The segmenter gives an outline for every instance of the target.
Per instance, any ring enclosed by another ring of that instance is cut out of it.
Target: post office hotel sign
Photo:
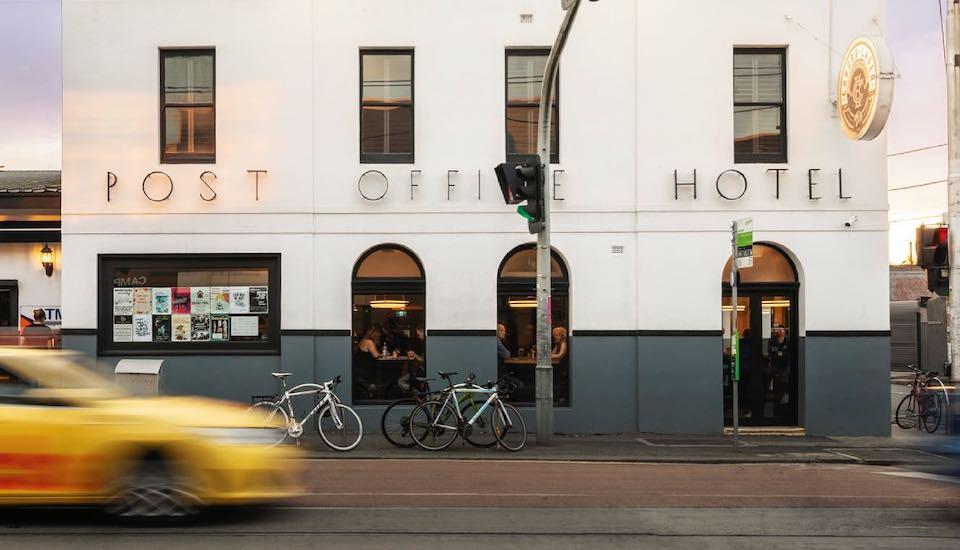
[[[892,54],[881,37],[861,37],[852,42],[842,61],[838,83],[837,108],[842,129],[849,138],[855,140],[871,140],[878,136],[884,128],[892,105],[895,78]]]

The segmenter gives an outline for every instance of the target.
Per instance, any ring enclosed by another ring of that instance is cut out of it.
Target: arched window
[[[355,264],[352,280],[353,403],[373,403],[389,401],[410,393],[412,376],[421,376],[425,371],[425,279],[423,267],[419,260],[410,250],[395,244],[383,244],[366,251]]]
[[[512,374],[522,382],[523,387],[511,396],[514,403],[533,406],[535,399],[536,299],[536,250],[534,244],[525,244],[514,249],[506,255],[499,268],[497,284],[498,318],[498,376]],[[553,250],[551,263],[552,299],[553,357],[554,375],[554,401],[556,406],[569,406],[571,401],[569,319],[569,279],[566,265],[557,253]]]
[[[798,360],[799,279],[797,269],[789,257],[775,245],[758,243],[753,246],[753,266],[738,270],[736,331],[739,353],[739,390],[738,413],[742,426],[796,426],[798,422]],[[733,424],[732,388],[735,369],[732,352],[733,330],[732,316],[733,310],[730,277],[732,259],[727,260],[721,279],[723,291],[722,308],[725,423]]]

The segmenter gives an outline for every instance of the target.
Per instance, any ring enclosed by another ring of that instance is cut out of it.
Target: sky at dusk
[[[0,0],[0,164],[10,169],[58,169],[60,165],[60,0]],[[942,0],[888,0],[887,37],[895,56],[899,75],[892,117],[887,130],[889,152],[894,153],[946,143],[944,73],[938,5]],[[890,188],[942,179],[945,171],[945,148],[892,157],[890,168]],[[935,216],[945,208],[945,186],[932,185],[917,191],[891,193],[891,221],[919,216]]]

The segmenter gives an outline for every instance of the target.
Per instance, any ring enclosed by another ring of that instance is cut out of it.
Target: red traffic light
[[[946,246],[948,243],[949,232],[947,227],[940,227],[936,229],[934,236],[934,244],[938,246],[942,245]]]

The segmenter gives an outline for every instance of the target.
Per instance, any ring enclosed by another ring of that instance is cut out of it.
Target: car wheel
[[[201,503],[198,497],[190,491],[186,484],[180,481],[167,461],[157,458],[149,458],[140,461],[131,468],[130,473],[111,498],[106,508],[107,513],[116,517],[135,519],[158,518],[182,518],[196,514]]]

